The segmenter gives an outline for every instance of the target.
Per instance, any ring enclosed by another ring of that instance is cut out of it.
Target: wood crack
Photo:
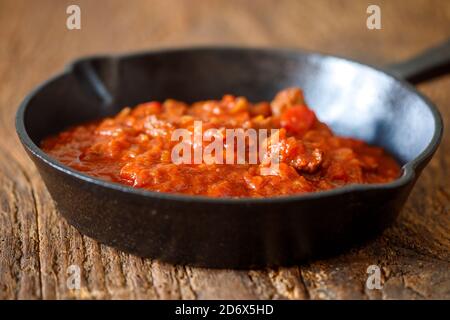
[[[189,289],[193,294],[194,295],[193,299],[197,299],[198,297],[198,296],[191,282],[190,274],[189,270],[190,271],[189,267],[185,266],[183,266],[184,271],[187,279],[187,284],[189,288]]]
[[[300,281],[303,286],[305,293],[306,296],[305,299],[310,300],[311,298],[311,294],[307,285],[305,279],[303,275],[303,272],[301,267],[298,267],[299,277]]]
[[[31,194],[32,202],[35,214],[35,222],[37,230],[37,239],[36,244],[37,248],[37,257],[38,257],[37,261],[37,265],[39,273],[38,277],[39,285],[39,294],[42,297],[43,288],[42,287],[43,280],[42,277],[41,262],[40,239],[40,226],[38,216],[39,214],[34,187],[34,186],[31,180],[31,177],[29,177],[25,169],[21,166],[19,162],[17,162],[18,167],[23,176],[29,185]]]

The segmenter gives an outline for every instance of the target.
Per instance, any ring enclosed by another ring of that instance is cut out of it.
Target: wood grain
[[[310,262],[297,267],[247,271],[213,270],[170,265],[121,253],[81,235],[60,218],[35,168],[22,149],[15,134],[13,118],[17,107],[29,90],[64,67],[69,61],[82,55],[140,50],[149,48],[198,44],[232,44],[297,47],[343,55],[379,65],[401,60],[450,37],[450,2],[445,0],[377,1],[382,11],[382,30],[370,31],[365,27],[367,0],[331,1],[199,1],[118,1],[33,1],[1,0],[0,6],[0,299],[226,299],[432,299],[450,299],[450,190],[449,186],[450,140],[447,133],[434,158],[424,172],[396,223],[375,241],[331,259]],[[419,86],[420,90],[439,106],[447,126],[450,122],[450,75]],[[70,31],[65,28],[66,6],[74,3],[80,5],[82,12],[82,30]],[[371,263],[382,267],[383,290],[369,290],[365,288],[366,270]],[[67,267],[72,264],[79,265],[82,271],[82,290],[69,290],[66,285]]]

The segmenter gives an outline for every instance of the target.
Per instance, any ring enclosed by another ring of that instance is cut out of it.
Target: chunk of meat
[[[261,102],[256,104],[255,104],[250,108],[249,109],[250,115],[253,117],[260,116],[265,117],[269,117],[271,113],[271,107],[269,103],[265,102]]]
[[[318,170],[323,161],[323,152],[317,148],[311,148],[305,145],[302,141],[297,139],[294,137],[286,137],[286,129],[280,129],[269,137],[264,143],[264,147],[266,151],[260,166],[264,168],[268,167],[270,164],[279,163],[284,163],[296,169],[297,171],[302,172],[312,173]]]
[[[297,169],[297,170],[302,172],[313,173],[318,170],[323,160],[323,151],[317,148],[315,148],[305,152],[301,154],[296,154],[290,159],[289,164]]]
[[[188,109],[188,105],[182,102],[177,101],[172,99],[168,99],[163,103],[162,107],[164,111],[164,117],[169,121],[175,121],[181,117],[181,116],[185,115]]]
[[[144,123],[144,127],[145,133],[152,137],[165,136],[170,136],[171,132],[174,128],[174,126],[169,122],[162,120],[158,119],[155,115],[151,115],[146,118],[146,119]]]
[[[271,108],[272,115],[279,116],[283,113],[289,108],[293,106],[300,105],[305,105],[304,97],[302,91],[298,88],[287,88],[287,89],[280,91],[275,97],[270,104]]]

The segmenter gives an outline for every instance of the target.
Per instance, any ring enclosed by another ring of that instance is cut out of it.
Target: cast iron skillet
[[[448,43],[410,62],[393,68],[394,76],[385,71],[349,60],[327,55],[290,50],[219,47],[160,50],[128,55],[92,57],[76,61],[63,72],[45,83],[28,95],[17,112],[16,125],[18,136],[40,173],[61,214],[81,232],[103,243],[140,256],[160,259],[164,261],[202,266],[243,268],[276,265],[287,265],[340,250],[377,234],[395,219],[423,168],[429,161],[439,144],[443,128],[441,117],[434,105],[401,78],[420,80],[431,72],[447,70],[450,55]],[[404,169],[401,177],[391,183],[371,185],[352,185],[330,191],[264,199],[229,199],[150,192],[96,179],[66,167],[45,154],[39,147],[41,139],[72,125],[114,114],[125,106],[132,106],[145,101],[172,98],[188,101],[222,97],[225,93],[247,96],[251,101],[270,100],[276,92],[288,86],[298,86],[304,89],[307,101],[321,120],[329,124],[337,134],[359,138],[386,148],[402,163]]]

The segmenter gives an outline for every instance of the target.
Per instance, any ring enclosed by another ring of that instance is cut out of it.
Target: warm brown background
[[[33,165],[27,158],[16,137],[13,121],[15,110],[26,94],[36,85],[61,69],[72,59],[89,54],[132,51],[167,46],[184,46],[196,44],[232,44],[297,47],[343,55],[379,65],[407,58],[450,37],[450,0],[399,1],[261,1],[257,0],[241,1],[121,1],[34,1],[0,0],[0,298],[153,298],[158,299],[251,298],[332,299],[352,298],[373,299],[450,298],[450,231],[449,188],[450,140],[447,134],[434,158],[421,177],[397,222],[373,243],[332,259],[307,263],[297,267],[255,271],[212,270],[170,265],[121,253],[82,236],[59,217],[46,190]],[[450,122],[450,75],[419,86],[419,90],[432,99],[441,110],[447,126]],[[366,269],[371,264],[381,265],[383,272],[383,290],[365,290]],[[80,4],[82,12],[82,31],[68,31],[65,26],[66,18],[65,8],[70,4]],[[76,263],[82,267],[82,290],[72,292],[66,288],[66,267]],[[382,30],[369,31],[365,25],[368,3],[380,5],[382,12]]]

